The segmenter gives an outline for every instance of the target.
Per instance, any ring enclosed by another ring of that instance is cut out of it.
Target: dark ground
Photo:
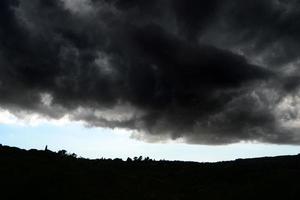
[[[6,200],[13,199],[80,199],[84,200],[109,199],[161,199],[165,200],[182,199],[294,199],[300,199],[300,155],[294,156],[285,156],[270,158],[246,159],[227,162],[211,163],[178,162],[174,161],[153,161],[149,159],[137,159],[125,161],[119,159],[111,160],[102,159],[92,160],[78,158],[74,155],[70,155],[63,151],[57,153],[49,151],[25,150],[0,145],[0,199]]]

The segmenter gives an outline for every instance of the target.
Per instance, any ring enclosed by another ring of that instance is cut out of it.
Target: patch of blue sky
[[[118,129],[88,128],[79,123],[69,123],[65,125],[55,125],[46,123],[34,126],[7,124],[0,124],[0,143],[5,145],[28,149],[44,149],[46,145],[53,151],[64,149],[71,153],[75,153],[79,156],[89,158],[120,158],[125,159],[128,157],[143,156],[158,160],[162,159],[169,160],[175,160],[209,162],[232,160],[240,158],[248,158],[268,156],[287,155],[292,155],[300,153],[300,146],[260,144],[244,143],[217,146],[199,145],[192,145],[181,143],[148,143],[130,138],[130,132]]]

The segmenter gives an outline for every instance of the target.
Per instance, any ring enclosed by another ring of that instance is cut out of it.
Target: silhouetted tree
[[[128,162],[132,162],[132,160],[129,156],[126,161]]]
[[[69,155],[72,156],[70,157],[77,158],[77,154],[73,153]]]
[[[141,156],[137,157],[135,156],[133,160],[136,161],[142,161],[143,157]]]
[[[152,160],[148,157],[146,157],[145,156],[144,161],[148,162],[146,161],[150,161]]]
[[[65,150],[60,150],[59,149],[58,154],[62,156],[66,156],[67,155],[67,151]]]

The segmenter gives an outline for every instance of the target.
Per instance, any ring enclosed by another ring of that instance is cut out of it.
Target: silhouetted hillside
[[[164,161],[153,161],[149,159],[136,158],[132,160],[123,161],[119,159],[111,160],[92,160],[77,158],[75,154],[70,155],[63,151],[57,153],[49,151],[25,150],[0,145],[0,198],[4,200],[13,199],[72,199],[94,200],[99,199],[162,199],[166,200],[185,199],[268,199],[273,198],[280,199],[298,199],[300,194],[300,156],[283,156],[279,157],[238,160],[229,162],[211,163],[178,162]]]

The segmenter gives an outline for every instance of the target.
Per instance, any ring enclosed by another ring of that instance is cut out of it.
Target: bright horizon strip
[[[177,141],[171,141],[163,143],[148,143],[130,138],[131,132],[126,130],[118,129],[95,128],[85,127],[83,123],[79,122],[72,122],[65,118],[58,120],[50,120],[39,118],[36,116],[22,120],[18,119],[7,111],[0,110],[0,144],[25,149],[36,149],[43,150],[47,144],[49,150],[56,151],[64,149],[70,153],[74,153],[81,157],[93,159],[100,158],[120,158],[124,160],[138,156],[149,157],[156,160],[176,160],[185,161],[212,162],[232,160],[240,158],[250,158],[270,156],[289,155],[295,155],[300,153],[300,146],[292,145],[280,145],[252,143],[239,143],[235,144],[214,146],[206,145],[195,145],[180,143]]]

